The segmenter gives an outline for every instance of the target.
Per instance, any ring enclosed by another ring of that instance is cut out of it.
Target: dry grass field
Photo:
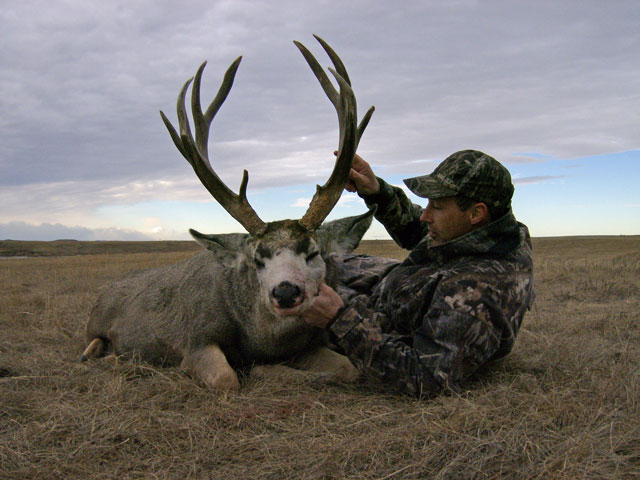
[[[0,255],[45,255],[36,258],[0,259],[0,478],[49,479],[289,479],[639,479],[640,472],[640,237],[535,238],[537,301],[526,317],[514,352],[465,382],[461,393],[442,395],[429,401],[392,394],[372,384],[340,385],[322,383],[312,378],[245,379],[238,394],[218,394],[207,390],[177,369],[99,361],[77,362],[84,345],[84,324],[99,287],[133,270],[179,261],[193,254],[192,243],[171,242],[171,248],[153,244],[107,245],[67,242],[65,247],[51,243],[0,242]],[[386,242],[364,242],[362,252],[403,258],[404,253]]]

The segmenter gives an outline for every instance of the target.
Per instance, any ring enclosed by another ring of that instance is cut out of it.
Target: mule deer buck
[[[235,60],[228,69],[217,94],[204,113],[200,104],[200,83],[206,61],[180,91],[177,103],[179,134],[162,111],[161,116],[178,150],[189,162],[202,183],[216,200],[247,230],[247,234],[203,234],[190,229],[191,236],[206,248],[185,262],[153,270],[134,273],[103,291],[91,312],[87,327],[88,346],[82,356],[83,361],[110,353],[132,357],[154,364],[178,364],[212,388],[237,389],[239,384],[235,369],[287,360],[294,367],[326,373],[341,381],[352,380],[358,374],[347,358],[328,348],[324,331],[307,325],[299,316],[312,301],[323,281],[331,284],[335,269],[331,254],[352,251],[371,224],[373,211],[320,225],[340,198],[361,136],[373,112],[372,106],[357,126],[356,102],[347,72],[341,60],[326,42],[316,36],[336,69],[329,69],[339,84],[338,91],[315,58],[303,44],[295,42],[338,113],[339,147],[334,169],[325,185],[318,187],[307,211],[301,219],[263,223],[245,197],[249,174],[245,169],[238,195],[230,190],[215,173],[208,158],[208,139],[211,122],[230,91],[241,57]],[[191,108],[195,129],[194,141],[185,107],[185,94],[192,80]]]

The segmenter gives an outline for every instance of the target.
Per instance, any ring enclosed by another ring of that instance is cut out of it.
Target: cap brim
[[[403,180],[408,189],[416,195],[423,198],[440,198],[454,196],[458,194],[456,191],[446,187],[439,182],[430,175],[424,175],[422,176],[414,177]]]

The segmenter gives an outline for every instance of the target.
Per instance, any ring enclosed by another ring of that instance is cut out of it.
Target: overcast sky
[[[360,116],[373,104],[377,108],[358,150],[380,176],[400,186],[402,178],[428,173],[443,159],[457,150],[474,148],[494,156],[511,170],[516,188],[513,206],[517,219],[529,225],[533,236],[640,233],[640,1],[481,1],[461,0],[389,2],[348,0],[284,1],[119,1],[0,1],[0,239],[187,239],[190,226],[206,233],[243,231],[210,196],[172,143],[157,111],[163,110],[174,123],[177,92],[204,60],[209,60],[203,76],[202,98],[207,104],[215,94],[225,70],[237,56],[244,56],[231,93],[214,121],[208,147],[214,168],[231,189],[237,190],[244,168],[250,172],[248,198],[264,221],[302,217],[317,183],[324,183],[331,170],[339,136],[335,111],[292,41],[297,39],[309,47],[324,67],[331,64],[311,34],[318,34],[330,43],[346,63],[358,101]],[[330,218],[361,213],[366,209],[356,196],[345,194]],[[374,225],[368,238],[386,238],[381,225]]]

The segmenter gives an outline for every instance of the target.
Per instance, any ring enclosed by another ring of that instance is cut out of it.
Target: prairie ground
[[[85,345],[84,326],[99,287],[133,270],[176,262],[193,254],[195,244],[183,242],[139,243],[61,242],[0,242],[0,255],[43,256],[0,260],[0,478],[124,479],[129,478],[300,479],[502,479],[640,479],[640,237],[534,238],[537,299],[534,308],[527,314],[514,351],[465,382],[461,392],[442,395],[430,400],[419,400],[391,393],[364,381],[354,385],[326,384],[310,378],[245,379],[238,394],[212,393],[176,368],[159,368],[126,362],[77,361]],[[401,258],[406,254],[388,242],[363,242],[360,252]]]

